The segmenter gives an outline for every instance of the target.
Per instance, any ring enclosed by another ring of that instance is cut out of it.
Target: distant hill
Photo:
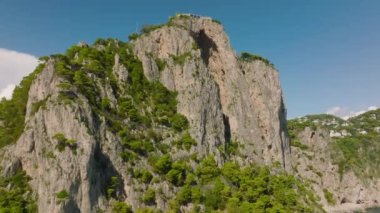
[[[291,140],[292,152],[294,166],[300,176],[310,180],[321,197],[325,197],[325,205],[330,206],[329,210],[334,210],[334,206],[354,204],[354,208],[361,208],[378,205],[379,192],[380,164],[380,110],[376,109],[365,113],[347,120],[347,121],[331,115],[311,115],[295,119],[288,121],[288,129]],[[311,175],[310,171],[314,172],[315,176]]]

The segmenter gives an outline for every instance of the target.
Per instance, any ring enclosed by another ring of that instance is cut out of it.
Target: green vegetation
[[[239,142],[235,141],[228,141],[226,144],[226,149],[225,151],[228,156],[234,155],[237,154],[239,146]]]
[[[265,64],[272,67],[274,66],[269,60],[258,55],[254,55],[246,52],[242,52],[240,56],[240,60],[249,62],[257,60],[264,62]]]
[[[113,206],[112,211],[114,213],[133,213],[131,206],[130,206],[127,204],[123,202],[116,201]]]
[[[326,114],[319,114],[315,115],[308,115],[301,118],[294,119],[288,121],[288,127],[289,133],[292,139],[300,132],[304,130],[307,127],[311,128],[311,130],[317,130],[318,128],[323,129],[339,131],[340,130],[345,129],[347,128],[343,126],[343,124],[348,123],[347,122],[335,116]]]
[[[167,154],[168,155],[163,155],[163,156],[157,159],[157,161],[153,162],[153,165],[152,165],[155,171],[156,172],[160,174],[166,174],[171,169],[172,161],[171,156]]]
[[[115,176],[113,176],[110,178],[110,182],[107,189],[107,194],[108,198],[112,198],[110,197],[116,198],[117,196],[117,191],[120,187],[120,182],[119,177]]]
[[[133,177],[138,179],[139,181],[143,183],[148,184],[150,183],[153,177],[153,176],[148,170],[142,169],[141,170],[135,169],[133,172]]]
[[[96,105],[97,105],[98,101],[97,97],[99,97],[99,93],[98,88],[94,85],[96,85],[94,81],[83,71],[77,71],[73,76],[73,85],[75,85],[88,99],[91,104]]]
[[[148,205],[154,205],[155,203],[155,199],[156,195],[155,190],[154,190],[150,188],[145,192],[145,193],[143,197],[142,198],[143,202]]]
[[[180,55],[176,56],[177,55],[171,55],[171,57],[174,61],[175,63],[181,65],[182,67],[185,63],[187,58],[191,58],[192,56],[191,57],[191,52],[187,52],[185,53],[184,53]]]
[[[198,164],[196,171],[196,174],[199,178],[202,183],[206,183],[212,181],[215,177],[219,175],[220,171],[213,157],[211,156],[209,156],[205,158]]]
[[[56,193],[56,195],[57,199],[61,200],[64,201],[62,200],[67,200],[69,198],[69,194],[66,190],[62,190]]]
[[[291,146],[297,147],[301,149],[302,150],[307,150],[309,147],[306,145],[301,143],[299,139],[295,137],[293,139],[292,137],[291,143],[290,141]]]
[[[133,53],[131,45],[112,39],[97,39],[93,46],[84,45],[71,47],[64,55],[55,55],[50,57],[55,61],[56,74],[62,79],[58,100],[58,104],[72,104],[79,100],[90,104],[94,121],[105,121],[107,130],[118,136],[120,155],[129,171],[130,175],[139,186],[136,190],[144,204],[151,206],[156,205],[156,199],[163,194],[153,184],[165,182],[169,185],[169,190],[176,196],[163,198],[169,201],[170,209],[174,212],[178,212],[181,206],[194,203],[194,212],[202,211],[200,206],[204,206],[206,212],[223,211],[234,212],[313,212],[317,206],[313,195],[306,186],[294,177],[266,167],[248,166],[242,168],[230,160],[238,151],[239,143],[231,141],[221,148],[225,152],[223,156],[224,165],[216,162],[214,156],[209,156],[199,159],[191,147],[198,143],[189,135],[189,122],[186,117],[177,112],[177,93],[167,89],[160,82],[148,80],[144,75],[142,64]],[[122,201],[121,191],[122,183],[119,176],[112,176],[104,188],[104,192],[113,203],[113,212],[132,212],[131,207]],[[0,137],[1,143],[5,145],[14,141],[22,131],[25,112],[21,110],[15,117],[23,122],[15,122],[0,110],[0,119],[7,130],[0,129],[0,136],[9,134],[14,136],[12,140]],[[22,91],[13,96],[20,97],[10,101],[4,100],[0,103],[0,108],[9,113],[8,109],[21,101],[24,105],[16,105],[26,108],[27,94],[33,77],[22,83]],[[128,69],[129,73],[127,81],[120,85],[112,71],[115,54],[120,56],[120,63]],[[66,138],[62,133],[58,133],[53,136],[58,150],[63,152],[68,146],[75,154],[78,145],[75,140]],[[193,56],[188,52],[178,56],[171,56],[176,64],[184,65],[187,59]],[[103,96],[102,88],[108,83],[111,87],[111,93],[116,97],[115,101]],[[65,189],[55,194],[59,202],[68,200],[70,195]],[[178,149],[188,150],[189,155],[178,156],[173,153],[176,149],[169,145],[171,141]],[[32,112],[37,112],[46,104],[42,101],[34,104]],[[150,26],[142,29],[142,33],[149,33],[162,26]],[[163,70],[167,64],[157,58],[156,62],[159,70]],[[149,208],[141,208],[136,212],[155,212]],[[50,152],[45,154],[54,158],[54,154]],[[242,60],[257,60],[253,57]],[[134,34],[129,40],[137,39]],[[28,198],[22,193],[21,199]],[[23,201],[23,205],[30,205]],[[22,188],[27,191],[27,186]]]
[[[137,160],[142,156],[146,157],[157,150],[168,151],[164,144],[160,143],[163,138],[156,137],[157,134],[146,134],[154,132],[153,127],[168,128],[179,133],[188,129],[188,122],[186,117],[177,113],[176,107],[177,103],[176,99],[177,93],[170,91],[159,82],[155,81],[149,81],[144,75],[142,64],[133,53],[130,44],[121,42],[113,39],[97,39],[96,45],[103,45],[104,48],[100,49],[89,46],[73,46],[67,51],[65,55],[58,55],[54,56],[56,63],[56,73],[65,79],[65,84],[60,86],[64,90],[60,92],[59,99],[65,104],[73,103],[78,97],[76,94],[78,90],[86,97],[96,115],[104,117],[106,121],[108,129],[118,135],[122,142],[123,151],[120,154],[125,162],[132,163]],[[118,85],[116,78],[113,73],[114,57],[116,53],[120,56],[120,63],[124,65],[129,71],[129,75],[125,85]],[[111,101],[106,97],[101,98],[99,85],[106,83],[110,83],[114,95],[117,99],[117,103],[111,105]],[[165,61],[157,59],[156,62],[161,71],[166,65]],[[160,26],[150,27],[144,28],[143,33],[148,33]],[[94,77],[101,79],[105,82],[96,82]],[[127,125],[123,125],[126,119],[129,121]]]
[[[220,21],[216,19],[212,19],[212,22],[222,25],[221,21]]]
[[[185,134],[183,134],[180,140],[174,141],[174,143],[177,147],[178,148],[188,150],[190,150],[191,147],[196,145],[197,144],[195,140],[192,138],[188,132],[185,132]]]
[[[58,96],[58,100],[65,105],[67,105],[73,102],[77,97],[74,93],[70,92],[59,92]]]
[[[110,111],[111,109],[111,103],[110,99],[106,98],[104,98],[103,100],[102,98],[101,105],[101,109],[106,111]]]
[[[46,103],[48,99],[49,98],[45,98],[44,100],[39,101],[32,104],[31,113],[31,115],[34,115],[40,108],[45,109],[46,107]]]
[[[192,50],[196,50],[200,49],[198,44],[195,42],[193,42],[192,45]]]
[[[159,71],[163,71],[165,69],[166,65],[167,65],[165,60],[157,58],[156,57],[155,62],[157,66]]]
[[[191,169],[189,167],[185,162],[181,161],[177,161],[172,164],[171,168],[166,175],[166,179],[171,183],[176,186],[181,186],[184,184],[186,177],[187,171]]]
[[[146,25],[142,27],[140,31],[141,34],[149,34],[151,32],[164,26],[165,25]]]
[[[310,129],[316,130],[318,126],[314,123],[312,119],[307,119],[303,120],[293,119],[295,120],[290,120],[287,122],[287,126],[288,130],[294,132],[294,133],[298,133],[302,131],[307,127],[312,128]],[[307,118],[306,116],[305,118]]]
[[[176,197],[169,202],[171,210],[175,212],[183,205],[190,203],[197,204],[202,204],[206,207],[205,212],[224,211],[233,212],[315,212],[316,209],[320,209],[312,192],[309,190],[300,182],[293,177],[285,174],[272,174],[268,168],[252,166],[240,168],[236,163],[228,162],[219,170],[213,158],[210,156],[202,160],[198,166],[194,177],[189,169],[187,177],[192,176],[193,181],[186,181],[184,186],[177,192]]]
[[[295,119],[293,120],[289,120],[287,123],[288,132],[290,139],[290,145],[296,147],[300,148],[302,150],[307,150],[308,148],[308,146],[304,144],[303,145],[297,135],[307,127],[312,128],[310,129],[316,130],[317,128],[316,124],[309,120],[301,121]]]
[[[58,133],[54,135],[53,138],[54,139],[56,140],[58,144],[57,143],[56,147],[60,152],[64,151],[66,147],[68,147],[75,153],[76,153],[77,145],[77,141],[74,139],[69,139],[65,138],[64,134],[62,133]]]
[[[377,133],[377,135],[366,134],[368,135],[357,135],[353,137],[349,137],[339,138],[335,139],[332,145],[333,149],[332,158],[339,167],[340,178],[342,178],[345,172],[351,170],[359,177],[364,179],[371,178],[369,179],[380,177],[380,170],[377,169],[380,162],[380,158],[378,154],[380,151],[380,143],[379,145],[380,137]]]
[[[180,206],[190,203],[196,204],[203,204],[206,208],[206,212],[221,210],[234,209],[239,212],[283,211],[286,212],[313,212],[315,208],[319,208],[313,195],[304,185],[293,177],[282,173],[276,175],[272,174],[268,168],[252,166],[241,168],[235,163],[229,161],[220,169],[211,155],[202,160],[194,171],[182,161],[177,161],[173,162],[169,156],[164,156],[156,160],[155,167],[155,171],[165,175],[166,179],[175,186],[181,187],[174,198],[169,202],[171,210],[175,212],[179,210]],[[150,192],[148,194],[152,195],[154,193]]]
[[[31,179],[26,175],[24,171],[17,171],[14,175],[7,177],[0,177],[0,212],[37,212],[37,206],[30,187],[27,182]]]
[[[344,131],[347,132],[345,136],[332,138],[332,143],[330,143],[331,157],[334,164],[338,165],[339,169],[338,171],[341,179],[347,171],[353,171],[355,175],[365,182],[371,179],[380,177],[380,169],[377,169],[380,162],[380,158],[378,154],[380,151],[380,135],[376,128],[380,126],[380,110],[374,110],[352,118],[347,121],[332,115],[327,115],[323,114],[317,115],[310,115],[300,118],[288,121],[288,128],[292,146],[300,148],[304,150],[309,148],[302,144],[297,136],[302,131],[307,127],[311,128],[312,130],[323,129],[329,131],[340,132]]]
[[[161,213],[161,211],[156,209],[150,208],[140,208],[136,210],[136,213]]]
[[[10,100],[2,99],[0,102],[0,148],[12,143],[15,143],[22,133],[24,129],[24,123],[26,112],[26,107],[28,99],[28,93],[31,85],[34,80],[39,73],[41,73],[44,68],[45,64],[40,64],[31,74],[23,78],[20,84],[16,87]]]
[[[323,189],[324,195],[324,196],[326,200],[330,205],[334,205],[336,204],[336,200],[334,199],[333,194],[326,189]]]
[[[353,124],[351,125],[358,129],[367,131],[369,133],[378,133],[375,129],[376,127],[380,127],[380,109],[375,110],[369,111],[356,117],[350,118],[348,121]]]
[[[347,120],[350,122],[350,126],[346,127],[352,135],[350,136],[335,139],[332,145],[334,151],[332,154],[332,158],[339,167],[339,171],[342,177],[346,171],[351,170],[359,177],[366,181],[366,180],[380,177],[380,169],[377,169],[380,162],[380,157],[378,154],[380,151],[380,133],[375,129],[380,126],[380,110],[373,110]],[[365,130],[365,134],[360,132]]]
[[[173,26],[175,25],[174,22],[176,19],[180,19],[185,20],[190,18],[189,16],[181,14],[177,14],[174,16],[169,17],[169,19],[167,23],[167,26]]]
[[[132,34],[128,36],[130,42],[131,41],[135,40],[140,36],[136,33],[132,33]]]
[[[179,132],[184,130],[188,128],[188,121],[186,117],[180,114],[176,113],[170,119],[170,123],[172,127],[173,128],[177,131]]]

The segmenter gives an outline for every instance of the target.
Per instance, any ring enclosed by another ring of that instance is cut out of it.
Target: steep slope
[[[12,137],[6,138],[3,145],[10,144],[1,150],[3,176],[14,177],[21,168],[30,178],[30,184],[40,212],[93,212],[100,211],[113,212],[150,211],[183,212],[235,211],[242,212],[265,211],[310,212],[321,211],[312,192],[300,181],[284,172],[291,169],[285,112],[277,72],[267,60],[246,53],[239,58],[232,49],[221,25],[209,18],[178,15],[164,25],[144,28],[141,35],[131,35],[131,42],[126,43],[112,39],[100,39],[90,46],[82,43],[68,49],[66,54],[40,58],[44,62],[28,82],[21,98],[1,102],[2,115],[6,115],[15,100],[24,100],[18,120],[26,120],[15,125],[24,131],[12,133]],[[3,135],[15,124],[10,116],[2,116],[0,125],[4,126]]]
[[[379,130],[380,123],[379,116],[380,110],[370,111],[364,114],[350,119],[346,121],[330,115],[318,115],[308,116],[290,121],[288,126],[293,148],[292,149],[294,167],[298,174],[304,179],[310,181],[313,186],[314,190],[322,199],[322,203],[328,211],[344,212],[363,209],[374,206],[379,206],[380,188],[379,164],[380,138]]]
[[[178,99],[179,103],[178,110],[189,118],[194,138],[205,146],[198,146],[198,152],[203,154],[209,150],[216,150],[215,146],[223,146],[231,140],[245,145],[241,151],[242,155],[241,162],[262,162],[268,165],[276,161],[280,162],[286,169],[290,168],[290,150],[286,133],[286,117],[278,73],[267,61],[255,60],[248,58],[239,59],[231,47],[227,36],[223,30],[223,26],[207,18],[193,18],[181,15],[170,20],[169,24],[142,36],[134,42],[134,49],[143,64],[145,75],[150,79],[159,79],[166,87],[179,93]],[[161,72],[156,64],[156,60],[164,60],[166,65]],[[213,131],[207,133],[207,129]],[[210,120],[207,116],[212,116]]]

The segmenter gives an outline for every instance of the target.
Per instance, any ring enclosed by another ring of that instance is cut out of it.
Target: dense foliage
[[[304,184],[290,175],[283,173],[274,173],[267,167],[248,166],[244,167],[239,167],[235,162],[226,162],[222,168],[218,167],[213,157],[209,156],[200,161],[195,169],[191,168],[186,161],[174,161],[168,154],[150,161],[155,173],[178,188],[176,196],[169,201],[170,206],[168,212],[179,212],[181,206],[193,204],[193,212],[199,212],[204,207],[204,212],[255,212],[314,212],[318,210],[322,211],[313,194]],[[150,188],[143,195],[142,200],[149,205],[154,205],[155,197],[163,194],[160,190],[156,191]]]
[[[24,129],[24,123],[26,112],[26,107],[28,99],[28,93],[31,85],[33,81],[36,77],[44,68],[44,64],[40,64],[35,70],[34,72],[23,78],[20,84],[16,87],[10,100],[2,99],[0,102],[0,148],[12,143],[16,142],[16,141],[22,133]]]
[[[28,184],[29,178],[23,171],[19,171],[13,175],[9,177],[0,177],[0,211],[5,213],[10,212],[37,212],[37,207],[34,200],[30,186]]]
[[[174,199],[170,201],[170,205],[172,212],[177,212],[180,206],[192,203],[199,207],[203,204],[206,212],[216,211],[239,212],[314,212],[318,207],[314,196],[304,185],[293,177],[282,173],[276,174],[272,174],[269,168],[263,167],[249,166],[241,168],[235,163],[231,162],[225,163],[223,167],[219,168],[211,156],[203,159],[197,167],[195,172],[190,169],[186,169],[186,180]]]
[[[115,213],[133,213],[132,208],[128,205],[126,203],[117,201],[117,202],[114,203],[112,211]]]

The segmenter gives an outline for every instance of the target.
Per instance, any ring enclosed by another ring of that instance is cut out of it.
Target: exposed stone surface
[[[366,208],[379,205],[380,191],[380,180],[361,180],[351,171],[346,172],[342,177],[340,177],[338,165],[334,164],[331,155],[334,154],[331,147],[331,139],[328,130],[324,130],[320,129],[314,130],[308,127],[298,135],[303,144],[308,146],[308,150],[302,150],[296,147],[292,147],[292,157],[294,169],[299,176],[306,180],[309,180],[314,190],[321,199],[321,203],[328,212],[352,212]],[[336,205],[329,204],[324,195],[323,189],[326,189],[333,194],[333,197],[336,202]]]
[[[218,155],[216,147],[223,145],[230,140],[237,141],[245,147],[241,151],[242,163],[260,162],[269,165],[276,161],[281,162],[286,169],[290,169],[290,151],[286,129],[286,116],[279,79],[278,73],[273,67],[258,60],[251,62],[242,62],[231,47],[222,25],[215,23],[210,19],[196,18],[174,19],[171,25],[176,27],[165,26],[148,34],[143,36],[135,42],[135,52],[143,63],[145,74],[152,79],[159,79],[168,88],[179,92],[179,103],[178,110],[190,119],[192,128],[192,134],[197,140],[199,153],[205,154],[211,152]],[[167,66],[160,73],[153,61],[158,58],[166,61]],[[177,64],[173,58],[187,55],[187,60],[182,64]]]
[[[134,51],[143,64],[146,77],[152,81],[159,80],[170,90],[178,92],[178,112],[186,116],[190,122],[190,134],[197,141],[197,146],[189,152],[196,153],[201,157],[213,153],[219,165],[223,164],[224,155],[219,147],[225,147],[234,140],[240,144],[240,156],[235,158],[243,165],[257,163],[268,165],[279,161],[285,169],[290,170],[290,150],[286,127],[286,116],[278,73],[273,67],[261,61],[244,62],[240,60],[232,48],[222,26],[209,19],[196,18],[176,19],[169,25],[143,35],[134,42]],[[135,189],[147,187],[132,180],[130,173],[120,157],[121,147],[119,137],[107,130],[105,120],[96,116],[87,99],[80,93],[70,94],[77,99],[65,104],[59,96],[63,89],[57,85],[65,81],[55,74],[54,60],[49,60],[45,68],[34,81],[29,92],[25,130],[15,145],[9,146],[2,150],[3,158],[1,163],[6,174],[10,174],[20,167],[32,178],[31,185],[38,198],[38,207],[41,212],[95,212],[99,210],[110,210],[110,204],[107,198],[107,185],[111,177],[118,177],[122,184],[117,190],[119,197],[125,198],[134,209],[139,208],[141,193]],[[93,79],[101,90],[99,100],[110,99],[112,109],[117,102],[108,79]],[[116,54],[113,69],[120,87],[126,82],[129,72],[120,62],[120,56]],[[75,140],[76,150],[67,147],[61,152],[56,147],[58,142],[55,136],[61,132],[67,140]],[[154,189],[160,188],[165,197],[173,196],[174,192],[168,184],[154,184]],[[65,189],[71,195],[65,200],[59,200],[55,194]],[[167,201],[160,198],[156,200],[157,208],[164,209],[168,206]],[[45,106],[32,113],[33,104],[45,100]],[[161,71],[156,62],[157,58],[163,60],[166,66]],[[179,158],[190,153],[177,151],[172,158]],[[147,168],[147,162],[141,161],[135,167]],[[99,52],[105,48],[99,46]]]

